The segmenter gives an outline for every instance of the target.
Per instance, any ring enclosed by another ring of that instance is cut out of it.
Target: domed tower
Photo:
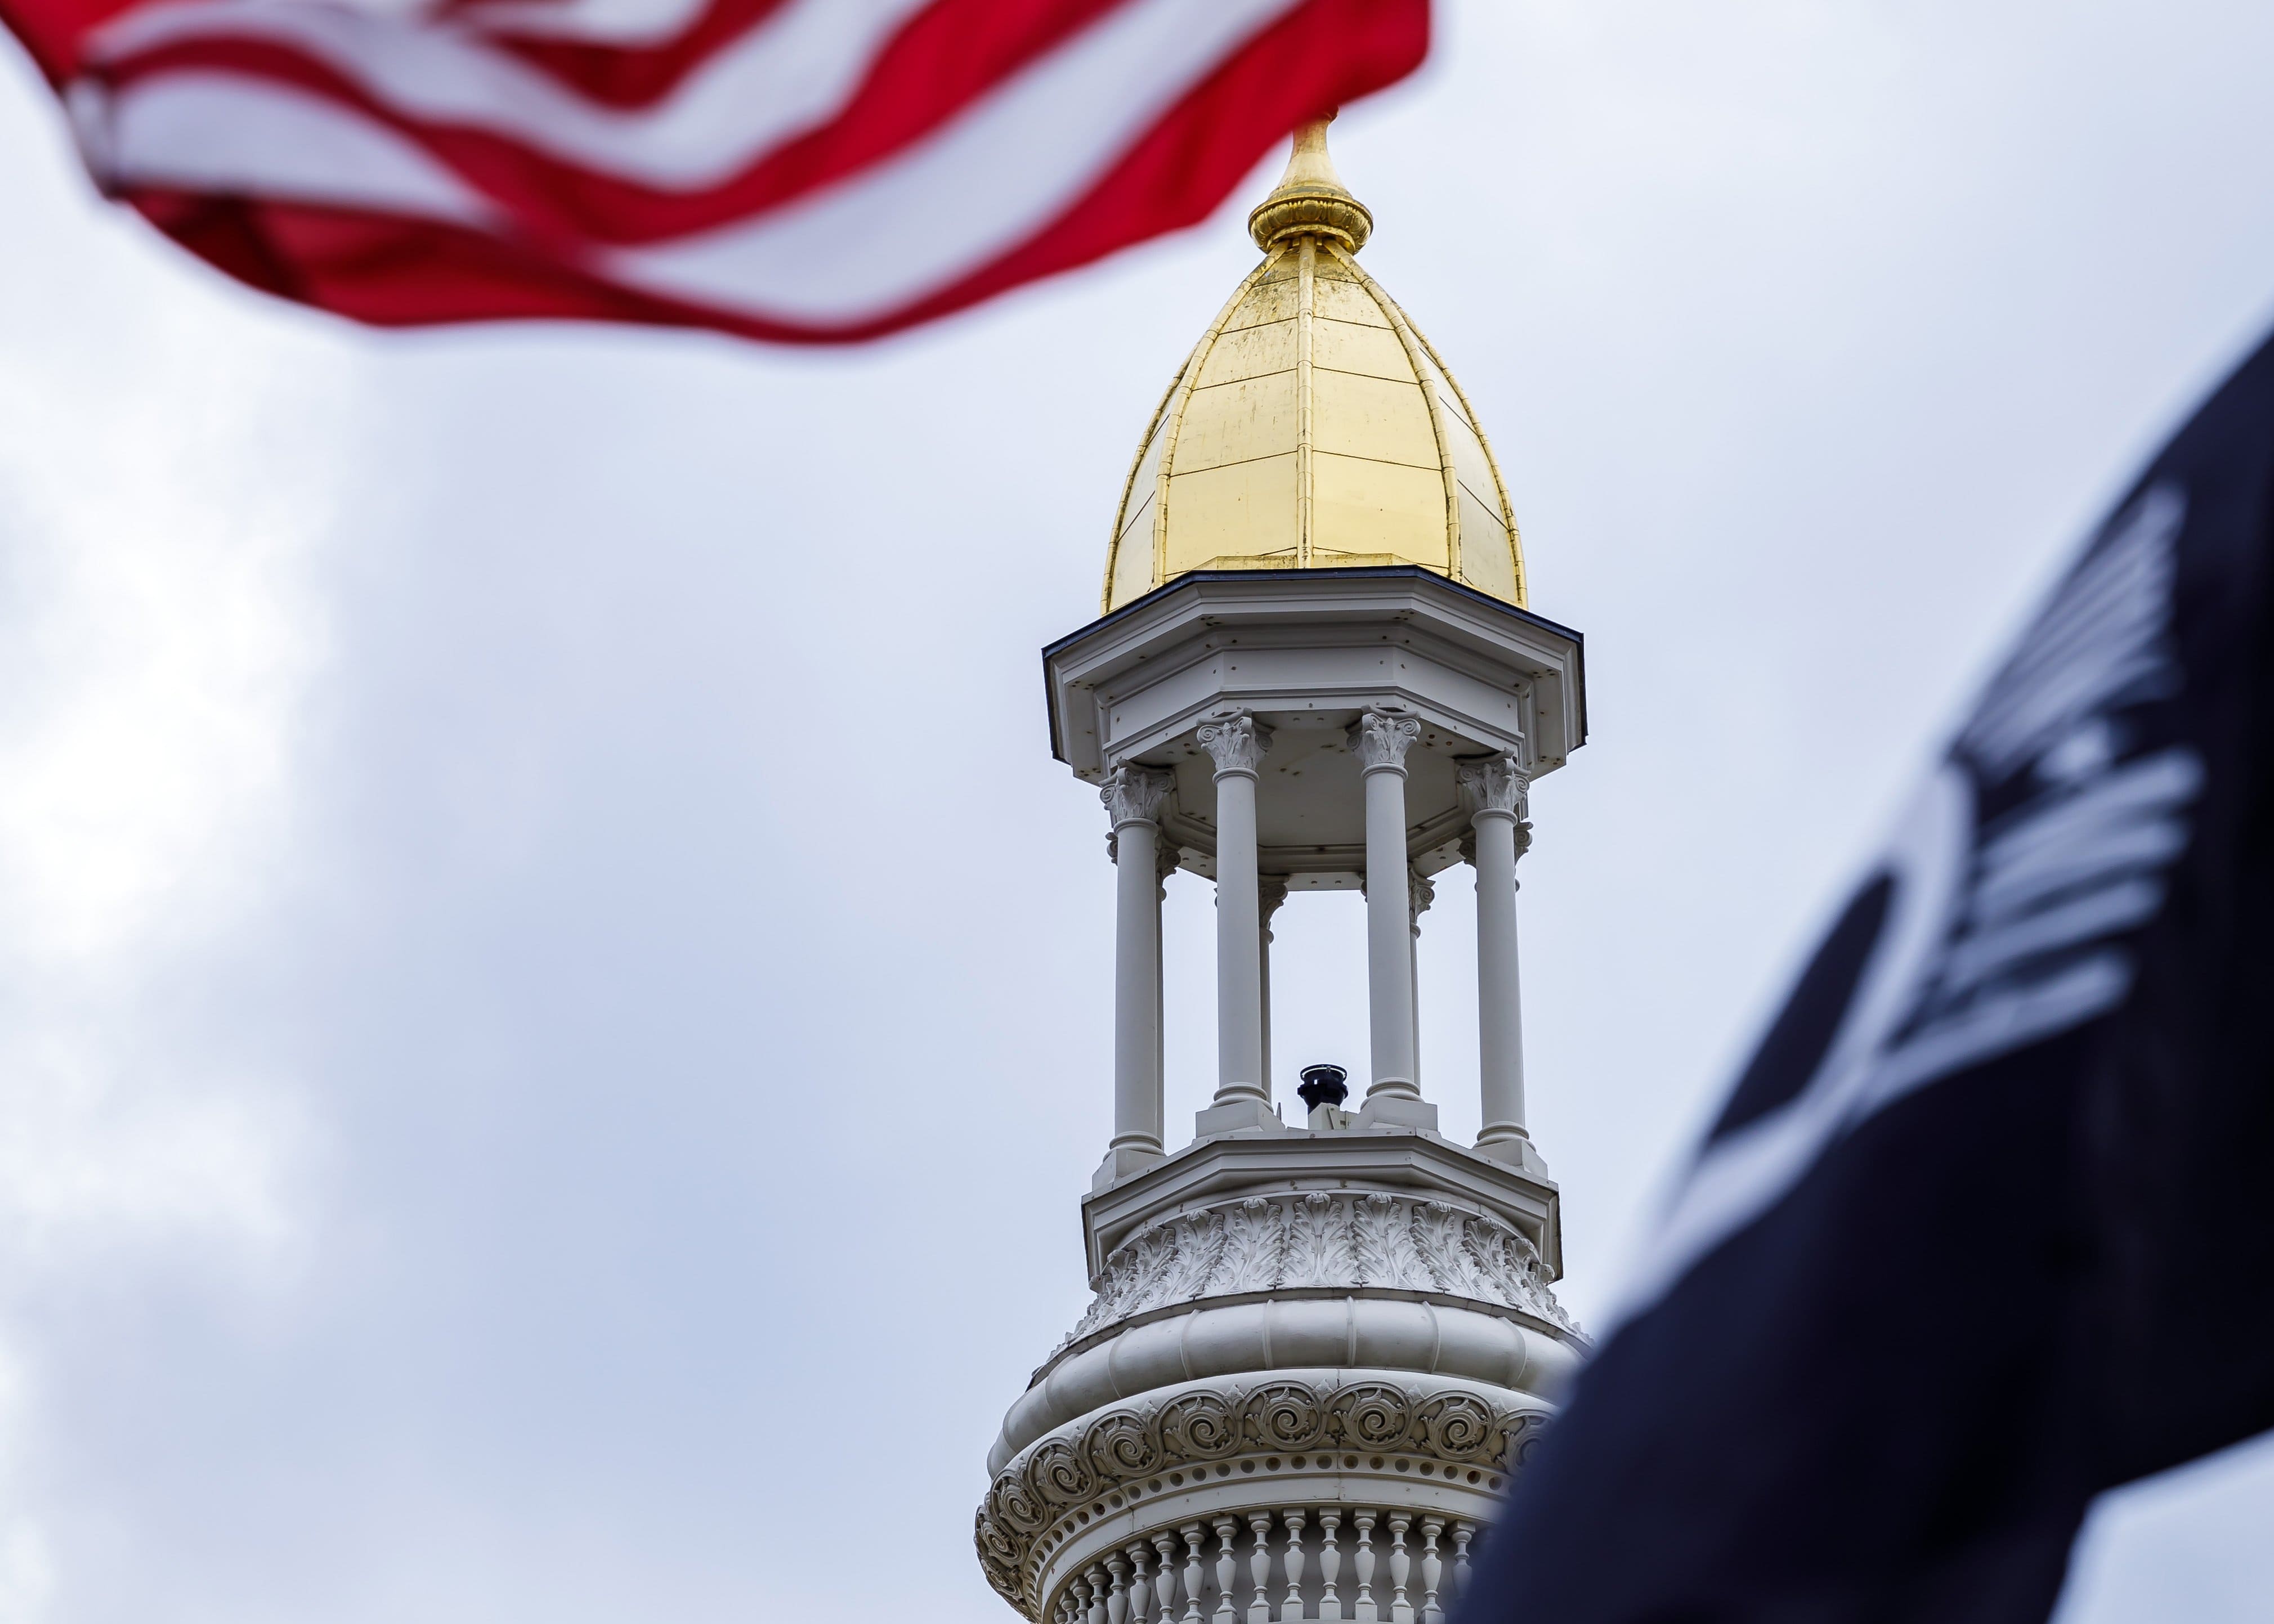
[[[990,1583],[1035,1624],[1264,1624],[1281,1620],[1438,1620],[1460,1587],[1474,1538],[1585,1345],[1552,1295],[1561,1271],[1559,1194],[1525,1129],[1514,868],[1529,841],[1527,788],[1585,741],[1580,636],[1528,611],[1520,542],[1499,473],[1469,404],[1434,350],[1357,262],[1373,217],[1335,177],[1321,121],[1299,131],[1286,177],[1249,218],[1262,258],[1185,363],[1148,427],[1115,521],[1100,618],[1043,651],[1055,754],[1104,800],[1117,875],[1113,1135],[1081,1210],[1094,1301],[1011,1408],[991,1453],[976,1546]],[[1338,1067],[1307,1068],[1292,1112],[1272,1096],[1269,920],[1288,891],[1355,888],[1366,893],[1370,1065],[1362,1099],[1351,1100]],[[1414,941],[1437,874],[1465,860],[1477,883],[1482,1132],[1473,1147],[1444,1139],[1418,1079]],[[1163,1140],[1159,904],[1164,878],[1179,867],[1216,883],[1217,1085],[1188,1145]]]

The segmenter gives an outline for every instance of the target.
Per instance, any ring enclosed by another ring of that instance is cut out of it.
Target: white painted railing
[[[1055,1603],[1054,1624],[1292,1624],[1305,1620],[1366,1621],[1370,1624],[1440,1624],[1467,1579],[1472,1545],[1480,1526],[1470,1519],[1398,1508],[1337,1505],[1226,1514],[1156,1530],[1098,1559],[1066,1583]]]

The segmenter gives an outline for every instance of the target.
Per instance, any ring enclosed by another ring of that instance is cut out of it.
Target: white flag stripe
[[[489,229],[500,222],[492,203],[407,138],[340,103],[273,81],[223,71],[172,73],[138,87],[100,122],[109,173],[131,184],[224,192],[242,190],[343,207],[362,207]],[[74,112],[84,129],[95,87],[83,83],[74,90]]]
[[[880,315],[975,271],[1038,233],[1093,184],[1134,139],[1207,78],[1233,49],[1302,0],[1156,0],[1129,8],[1004,86],[926,143],[863,173],[859,181],[742,225],[653,247],[612,252],[603,262],[618,279],[649,290],[740,313],[810,321],[854,322]]]
[[[2005,675],[2001,687],[2009,690],[2027,683],[2032,673],[2076,660],[2087,644],[2120,637],[2127,646],[2136,646],[2144,628],[2160,626],[2160,620],[2144,606],[2159,600],[2166,590],[2161,575],[2169,567],[2160,553],[2127,547],[2113,552],[2078,578],[2043,631],[2044,642]]]
[[[257,40],[289,46],[334,71],[385,107],[415,122],[487,132],[586,170],[659,190],[696,192],[727,180],[787,140],[831,119],[853,96],[882,44],[930,0],[802,0],[718,52],[654,106],[628,110],[597,102],[470,30],[402,27],[368,15],[290,0],[188,0],[128,13],[95,37],[91,65],[117,64],[154,47],[200,40]]]
[[[2191,800],[2202,786],[2202,764],[2189,750],[2175,748],[2115,768],[2079,792],[2045,805],[2032,803],[2020,816],[1995,827],[1983,846],[1984,874],[1992,877],[2035,848],[2089,839],[2112,823],[2162,814]]]
[[[2063,603],[2059,617],[2045,628],[2044,644],[2007,674],[2001,687],[2010,691],[2030,683],[2037,673],[2072,664],[2086,654],[2091,646],[2113,642],[2134,648],[2161,622],[2142,608],[2142,602],[2154,603],[2165,594],[2157,557],[2127,550],[2110,556],[2105,568],[2079,579],[2073,600]]]
[[[1977,918],[1985,921],[2004,918],[2039,904],[2071,888],[2106,877],[2110,873],[2163,865],[2178,853],[2188,838],[2186,825],[2175,818],[2121,823],[2092,834],[2090,845],[2080,847],[2052,840],[2037,840],[2006,860],[1989,867],[1971,901]]]
[[[621,49],[649,49],[667,44],[681,36],[700,19],[708,0],[480,0],[455,12],[456,19],[503,34],[613,46]]]
[[[2132,962],[2125,953],[2112,950],[2096,953],[2062,968],[2055,974],[1990,999],[1925,1028],[1888,1055],[1871,1074],[1853,1105],[1853,1121],[1861,1121],[1907,1094],[1952,1072],[1984,1063],[2113,1009],[2128,994],[2133,978]]]
[[[2159,908],[2165,891],[2157,879],[2135,878],[2104,886],[2037,912],[2026,914],[1968,936],[1953,947],[1945,964],[1945,987],[1954,991],[1974,988],[2027,960],[2072,947],[2147,921]]]
[[[2052,743],[2074,720],[2161,665],[2157,644],[2165,623],[2172,587],[2172,546],[2185,515],[2185,501],[2178,492],[2159,486],[2148,492],[2122,522],[2121,530],[2061,588],[2033,628],[2022,651],[1994,680],[1962,738],[1962,747],[1994,772],[2004,774]]]
[[[760,320],[844,325],[877,318],[960,280],[1031,237],[1081,195],[1133,139],[1214,70],[1226,51],[1301,0],[1145,0],[1002,85],[930,140],[836,187],[736,228],[689,237],[665,246],[592,254],[589,269],[634,288]],[[392,129],[346,106],[236,75],[184,70],[138,81],[118,94],[103,133],[111,173],[124,184],[183,185],[326,203],[350,198],[367,206],[460,224],[482,218],[483,200]],[[264,133],[256,140],[236,135],[221,94],[252,96]],[[197,85],[191,117],[169,103],[169,86]],[[145,100],[159,102],[159,117],[139,116]]]

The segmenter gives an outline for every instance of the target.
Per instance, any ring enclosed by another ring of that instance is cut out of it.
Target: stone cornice
[[[1097,1276],[1111,1256],[1143,1229],[1166,1216],[1253,1195],[1271,1196],[1309,1191],[1368,1192],[1450,1202],[1472,1211],[1491,1214],[1525,1237],[1536,1247],[1550,1282],[1562,1275],[1558,1185],[1432,1135],[1401,1130],[1367,1132],[1294,1130],[1264,1138],[1207,1138],[1185,1147],[1141,1173],[1086,1198],[1082,1202],[1089,1273]]]

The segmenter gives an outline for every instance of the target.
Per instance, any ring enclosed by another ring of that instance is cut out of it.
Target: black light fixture
[[[1301,1081],[1297,1092],[1308,1109],[1316,1109],[1321,1103],[1339,1108],[1348,1096],[1347,1073],[1344,1068],[1330,1064],[1318,1064],[1303,1068],[1299,1074]]]

